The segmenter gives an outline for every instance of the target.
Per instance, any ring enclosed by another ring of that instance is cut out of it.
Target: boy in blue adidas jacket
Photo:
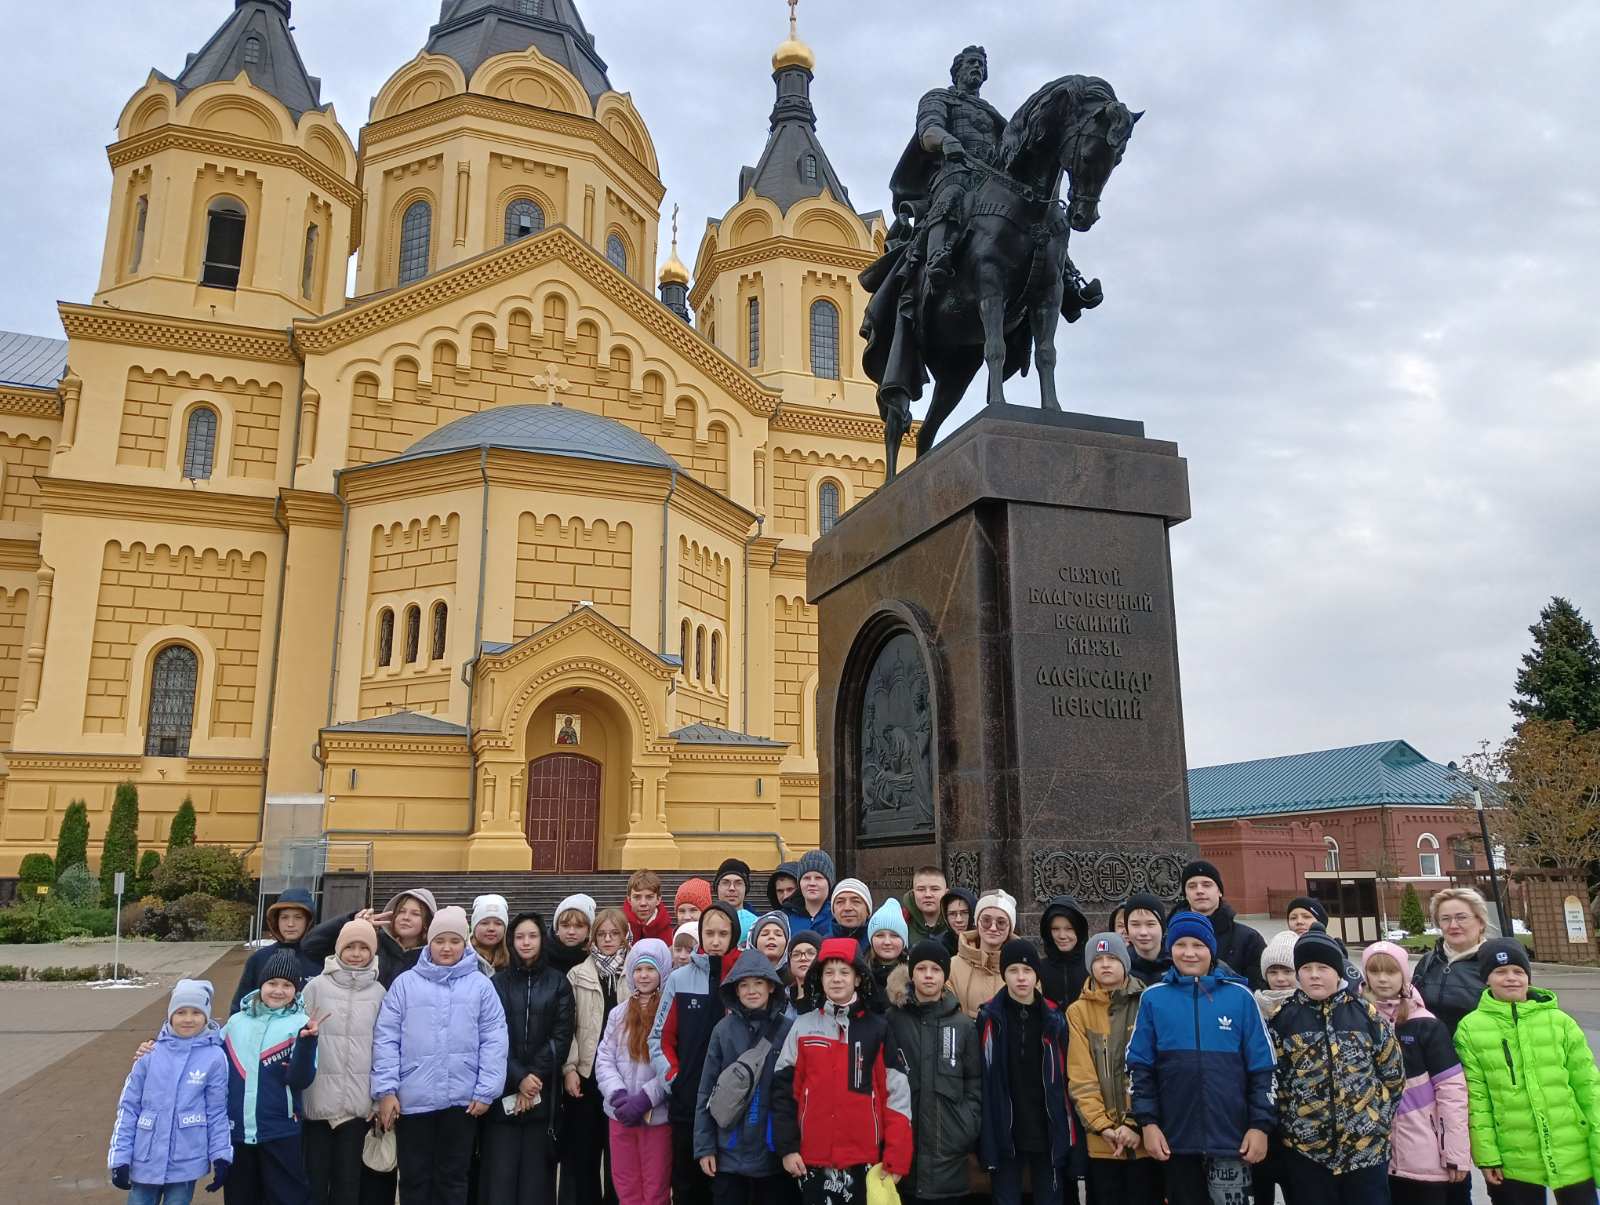
[[[1193,912],[1178,912],[1169,920],[1165,941],[1174,967],[1143,993],[1125,1061],[1132,1081],[1132,1112],[1142,1127],[1145,1150],[1165,1164],[1168,1205],[1208,1205],[1213,1180],[1231,1198],[1248,1196],[1248,1179],[1241,1163],[1257,1164],[1265,1157],[1276,1114],[1273,1092],[1275,1059],[1270,1039],[1246,979],[1216,968],[1216,937],[1209,919]]]
[[[234,1162],[226,1185],[227,1199],[274,1205],[300,1205],[309,1200],[310,1188],[305,1172],[301,1143],[301,1093],[315,1079],[318,1019],[309,1017],[300,1001],[301,971],[296,953],[284,949],[273,956],[263,968],[261,986],[244,997],[240,1010],[230,1017],[222,1033],[229,1068],[227,1106],[234,1147]]]

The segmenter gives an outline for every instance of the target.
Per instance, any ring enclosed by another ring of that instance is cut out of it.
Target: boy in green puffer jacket
[[[1558,1205],[1593,1205],[1600,1171],[1600,1072],[1582,1029],[1558,1005],[1554,993],[1531,987],[1531,965],[1520,941],[1501,938],[1484,943],[1477,956],[1480,972],[1488,985],[1476,1009],[1463,1018],[1454,1035],[1469,1090],[1469,1129],[1474,1162],[1482,1169],[1497,1205],[1543,1205],[1547,1189],[1554,1190]]]

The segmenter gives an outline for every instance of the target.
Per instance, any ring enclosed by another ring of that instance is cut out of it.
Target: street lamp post
[[[1474,786],[1472,794],[1484,844],[1494,898],[1502,936],[1509,937],[1514,936],[1511,924],[1501,892],[1494,851],[1487,822],[1485,809],[1480,790]]]

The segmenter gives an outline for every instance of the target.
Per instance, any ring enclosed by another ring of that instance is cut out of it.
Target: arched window
[[[142,259],[148,215],[148,196],[140,196],[136,202],[133,235],[129,263],[129,272],[137,271]]]
[[[398,280],[400,284],[412,282],[426,275],[429,269],[430,257],[432,212],[430,204],[424,200],[416,200],[405,210],[401,226],[398,266]]]
[[[305,238],[302,275],[302,296],[310,300],[313,294],[317,249],[320,234],[318,225],[314,223],[308,225]]]
[[[392,662],[395,619],[393,610],[385,607],[379,615],[377,645],[375,659],[376,667],[386,667]]]
[[[690,668],[689,656],[691,637],[691,623],[686,619],[682,621],[680,633],[680,661],[683,673],[687,678]]]
[[[818,177],[818,165],[816,156],[811,154],[807,154],[804,160],[804,176],[807,181],[816,181]]]
[[[748,333],[748,366],[753,367],[759,366],[760,358],[760,304],[759,299],[751,297],[747,303]]]
[[[695,635],[695,647],[694,651],[695,661],[695,680],[704,684],[704,660],[706,629],[702,626],[697,629]]]
[[[721,639],[719,631],[712,631],[710,641],[710,683],[714,688],[720,686],[720,665]]]
[[[206,406],[197,406],[190,413],[187,421],[182,474],[185,479],[194,481],[210,479],[213,471],[218,422],[217,412]]]
[[[810,352],[812,371],[816,377],[828,379],[840,379],[839,354],[839,313],[834,304],[827,300],[816,300],[810,308]]]
[[[256,65],[260,63],[262,58],[262,46],[259,38],[251,36],[244,42],[243,61],[245,65]]]
[[[240,279],[246,227],[246,212],[241,202],[229,197],[220,197],[210,203],[207,213],[207,234],[201,282],[205,286],[227,289],[237,289]]]
[[[543,0],[515,0],[517,13],[521,16],[539,17],[543,15]]]
[[[620,271],[627,273],[629,269],[628,247],[620,235],[613,233],[607,238],[606,253],[607,260]]]
[[[1324,837],[1325,851],[1325,870],[1335,872],[1340,871],[1340,849],[1337,841],[1332,837]]]
[[[185,645],[173,644],[159,650],[153,662],[147,719],[145,755],[152,757],[188,757],[198,676],[198,659],[193,650]]]
[[[421,620],[420,607],[413,604],[405,610],[405,631],[404,664],[413,664],[417,661],[419,653]]]
[[[522,198],[513,201],[508,205],[505,215],[505,241],[508,243],[544,230],[545,216],[540,206],[530,199]]]
[[[1440,845],[1438,839],[1430,833],[1424,833],[1418,839],[1417,845],[1419,852],[1419,873],[1423,878],[1441,878],[1441,862],[1439,852]]]
[[[826,535],[838,520],[840,505],[840,493],[838,485],[831,481],[825,481],[820,487],[818,496],[819,522],[820,532]]]
[[[432,636],[431,659],[435,661],[443,660],[446,654],[446,645],[448,614],[448,605],[441,600],[434,605],[432,613]]]

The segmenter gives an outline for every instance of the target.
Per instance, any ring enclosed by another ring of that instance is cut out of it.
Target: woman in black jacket
[[[506,1017],[510,1036],[505,1096],[515,1098],[508,1113],[506,1099],[492,1104],[484,1128],[480,1199],[500,1205],[544,1205],[554,1199],[556,1188],[554,1136],[561,1090],[560,1071],[574,1036],[574,997],[566,977],[546,960],[544,921],[536,912],[520,912],[511,926],[511,964],[493,977]]]
[[[1429,902],[1431,920],[1442,931],[1439,942],[1425,954],[1414,970],[1413,981],[1428,1008],[1448,1029],[1453,1036],[1462,1018],[1477,1007],[1486,986],[1476,956],[1488,933],[1487,901],[1472,888],[1447,888],[1435,894]]]

